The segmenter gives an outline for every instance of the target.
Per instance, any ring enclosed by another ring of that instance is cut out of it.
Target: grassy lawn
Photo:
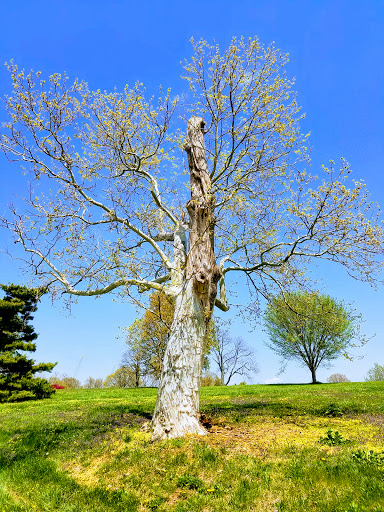
[[[201,411],[212,420],[208,436],[191,436],[181,439],[152,444],[144,423],[149,421],[155,403],[156,389],[141,389],[61,390],[50,400],[0,405],[0,512],[28,512],[35,511],[70,512],[218,511],[362,512],[367,511],[384,512],[384,383],[366,383],[272,386],[264,385],[202,388]]]

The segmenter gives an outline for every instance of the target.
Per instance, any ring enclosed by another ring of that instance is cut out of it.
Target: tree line
[[[57,389],[97,388],[108,387],[135,387],[157,385],[162,371],[162,366],[171,324],[174,316],[174,303],[163,294],[156,292],[151,295],[148,307],[142,317],[138,319],[127,329],[126,341],[129,348],[123,355],[122,366],[104,379],[89,377],[83,386],[78,379],[68,376],[52,376],[48,380],[36,377],[36,373],[51,372],[57,363],[43,363],[37,364],[24,353],[36,351],[36,334],[31,323],[38,302],[45,291],[14,285],[1,285],[5,297],[0,300],[0,401],[19,401],[29,399],[47,398]],[[317,383],[316,372],[320,365],[328,364],[342,355],[349,357],[348,350],[354,347],[357,340],[367,342],[360,334],[360,317],[350,308],[328,296],[317,293],[292,292],[276,296],[268,303],[264,317],[270,348],[282,357],[284,367],[291,358],[307,367],[311,373],[312,383]],[[204,361],[205,372],[201,385],[228,385],[235,375],[248,377],[259,370],[253,350],[240,338],[232,338],[226,330],[216,328],[212,321],[205,347]],[[366,376],[367,381],[384,380],[384,369],[376,363]],[[328,379],[329,383],[349,382],[343,374],[333,374]],[[208,371],[210,367],[209,358],[214,364],[218,375]]]

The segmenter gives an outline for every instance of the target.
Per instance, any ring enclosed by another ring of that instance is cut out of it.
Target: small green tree
[[[49,397],[54,391],[46,379],[34,377],[35,373],[52,370],[57,363],[45,363],[35,364],[34,360],[28,358],[23,352],[34,352],[36,348],[35,341],[37,337],[33,327],[30,323],[33,318],[32,312],[36,311],[38,302],[43,292],[39,290],[11,284],[12,285],[0,285],[5,294],[4,298],[0,300],[0,402],[7,402],[45,398]]]
[[[376,363],[368,372],[365,380],[368,381],[384,381],[384,366],[382,366]]]
[[[308,367],[311,372],[312,383],[317,383],[316,372],[321,364],[328,363],[342,355],[349,357],[348,349],[353,346],[353,340],[359,339],[363,341],[359,333],[359,326],[358,317],[342,303],[326,295],[321,295],[317,292],[312,293],[300,292],[293,292],[282,295],[276,296],[268,304],[264,319],[266,328],[270,339],[268,346],[284,360],[282,371],[289,360],[294,359]]]

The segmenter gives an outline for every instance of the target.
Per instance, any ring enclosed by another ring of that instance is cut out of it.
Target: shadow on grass
[[[223,403],[217,404],[204,404],[202,408],[202,412],[213,417],[218,416],[223,416],[231,420],[239,421],[243,418],[254,416],[265,416],[282,418],[286,417],[299,416],[326,417],[341,417],[345,415],[352,415],[365,413],[366,409],[365,405],[351,400],[338,400],[331,397],[324,397],[319,399],[317,398],[312,401],[300,403],[298,399],[296,403],[288,403],[283,400],[282,401],[267,399],[262,399],[251,401],[244,401],[236,399]]]
[[[122,489],[116,490],[108,490],[97,487],[89,488],[81,485],[62,472],[58,470],[53,462],[36,457],[30,457],[28,461],[19,461],[5,477],[11,482],[12,488],[17,490],[7,497],[10,505],[18,505],[19,499],[17,492],[18,482],[22,482],[23,488],[27,487],[34,490],[28,495],[28,499],[34,504],[34,508],[44,508],[44,510],[62,510],[64,502],[66,511],[99,512],[113,511],[120,512],[137,512],[139,504],[139,500],[135,493],[126,491]],[[20,495],[20,502],[24,505],[24,499]]]
[[[209,404],[202,406],[202,412],[213,417],[218,416],[225,416],[241,415],[242,417],[249,416],[262,416],[267,415],[276,417],[291,416],[297,413],[297,410],[289,404],[284,404],[277,402],[271,402],[259,400],[259,401],[244,403],[234,403],[229,402],[225,404],[215,405]]]
[[[146,422],[151,420],[152,416],[150,412],[143,407],[115,404],[109,404],[105,406],[98,406],[97,410],[93,409],[85,409],[83,414],[79,415],[79,411],[61,412],[45,421],[38,424],[34,423],[13,430],[10,441],[7,445],[0,448],[0,470],[11,466],[35,455],[43,458],[58,451],[68,448],[75,451],[95,447],[104,441],[110,433],[118,429],[125,428],[139,429]]]

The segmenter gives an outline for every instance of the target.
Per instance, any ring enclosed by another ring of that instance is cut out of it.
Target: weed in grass
[[[130,434],[126,434],[123,439],[125,443],[130,443],[132,440],[132,435]]]
[[[319,440],[320,444],[324,445],[333,446],[338,446],[351,443],[350,442],[350,441],[344,438],[338,431],[334,431],[330,429],[326,433],[325,437],[321,437]]]
[[[213,496],[221,496],[222,494],[222,486],[216,483],[215,483],[205,490],[206,494]]]
[[[186,474],[184,474],[178,478],[177,483],[178,487],[184,487],[202,492],[205,488],[204,482],[199,478]]]
[[[378,466],[384,466],[384,452],[375,452],[371,450],[365,451],[360,449],[352,453],[352,459],[356,462],[370,464]]]
[[[160,497],[157,497],[151,500],[146,503],[147,508],[152,511],[158,511],[162,504],[166,501],[164,498]]]

